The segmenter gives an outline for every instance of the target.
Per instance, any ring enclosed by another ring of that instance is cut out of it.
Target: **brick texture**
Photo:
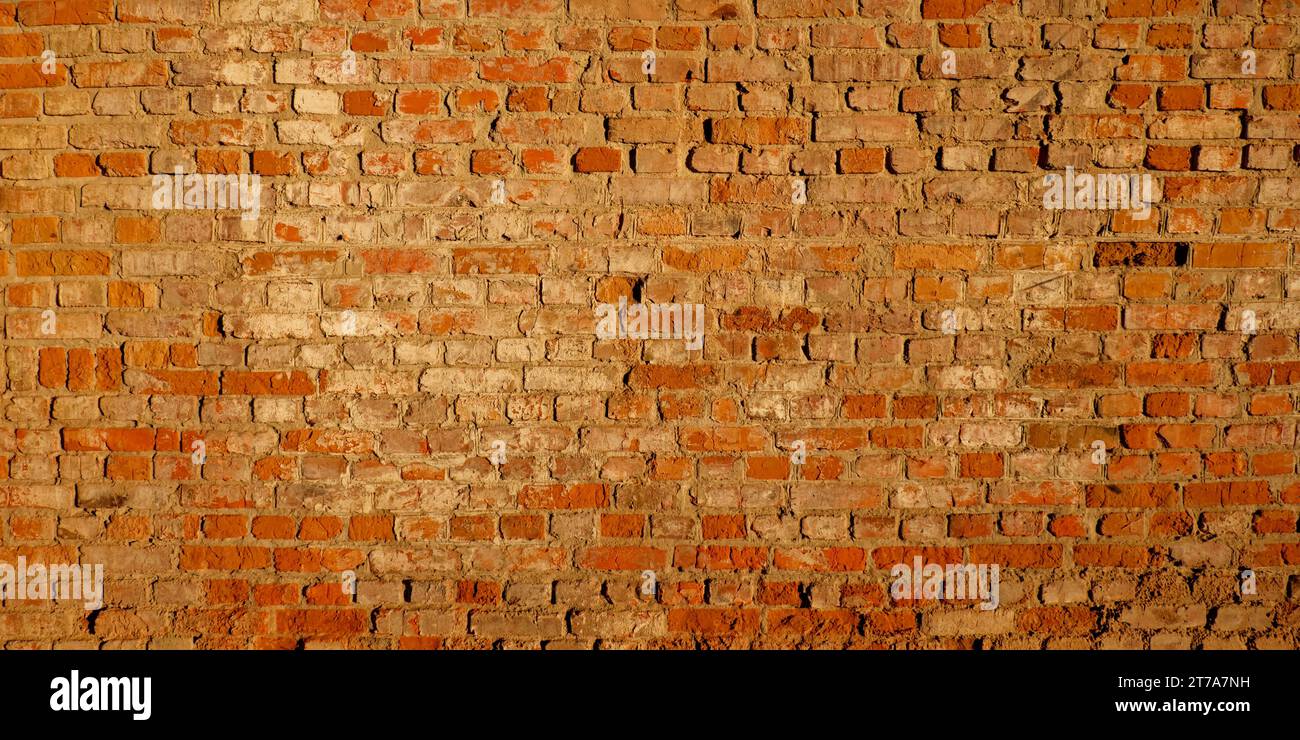
[[[104,606],[8,600],[0,609],[4,647],[294,648],[695,647],[1297,648],[1300,637],[1300,485],[1296,455],[1300,370],[1300,9],[1290,0],[636,0],[23,0],[0,3],[0,378],[0,561],[103,563]],[[1000,565],[1000,606],[892,599],[891,566],[914,559]],[[597,304],[702,304],[705,342],[599,336]],[[1047,207],[1045,174],[1146,176],[1155,186],[1149,218],[1121,208]],[[260,210],[154,207],[155,174],[259,175]]]

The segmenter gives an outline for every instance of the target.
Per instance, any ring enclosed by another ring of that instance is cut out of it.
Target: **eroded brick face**
[[[1101,0],[1085,8],[1030,0],[24,0],[0,3],[0,289],[4,336],[0,431],[0,562],[102,563],[104,605],[7,599],[0,611],[4,647],[716,647],[1295,648],[1300,630],[1300,479],[1297,475],[1300,176],[1300,9],[1287,0]],[[921,562],[999,566],[999,605],[892,594],[893,567]],[[259,178],[257,205],[157,197],[174,173]],[[628,307],[676,306],[681,329],[701,307],[702,343],[634,334]]]

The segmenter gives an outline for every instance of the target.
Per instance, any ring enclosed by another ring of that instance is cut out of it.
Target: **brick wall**
[[[0,609],[0,641],[7,647],[1124,647],[1295,648],[1300,634],[1300,485],[1295,448],[1299,385],[1300,5],[1283,0],[22,0],[0,3],[0,297],[4,309],[0,433],[0,560],[104,565],[103,608],[10,598]],[[892,596],[893,566],[921,561],[1000,566],[1000,605]],[[173,173],[259,176],[257,205],[157,195]],[[636,334],[630,319],[641,305],[703,306],[704,345]],[[1131,176],[1130,205],[1080,195],[1102,174]],[[601,305],[618,308],[616,334],[600,333]],[[1143,182],[1153,188],[1145,219],[1136,206]]]

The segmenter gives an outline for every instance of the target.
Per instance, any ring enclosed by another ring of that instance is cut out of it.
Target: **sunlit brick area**
[[[1296,455],[1300,368],[1300,4],[1275,0],[0,0],[0,646],[7,648],[979,648],[1296,648],[1300,635],[1300,483]]]

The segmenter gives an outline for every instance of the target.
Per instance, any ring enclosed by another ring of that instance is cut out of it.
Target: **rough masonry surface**
[[[1296,464],[1300,313],[1300,5],[1281,0],[0,0],[0,562],[103,564],[103,604],[7,598],[0,608],[3,647],[250,648],[1295,648],[1300,637],[1300,484]],[[998,605],[891,594],[893,567],[921,563],[999,566]],[[702,343],[686,338],[700,306]]]

